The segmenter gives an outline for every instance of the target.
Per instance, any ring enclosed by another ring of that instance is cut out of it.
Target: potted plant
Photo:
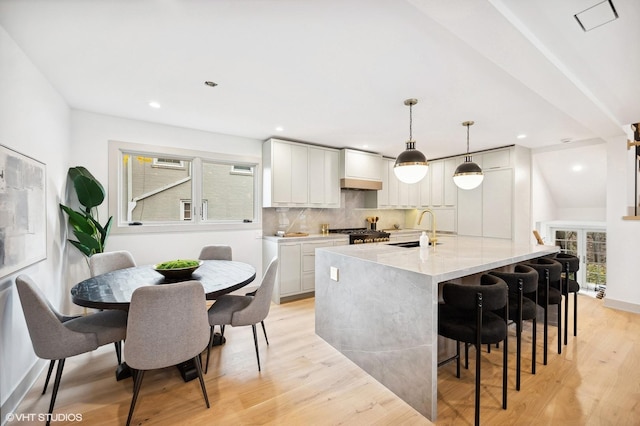
[[[100,253],[104,252],[106,241],[109,234],[112,222],[112,217],[109,217],[104,227],[99,223],[97,207],[102,204],[106,196],[105,189],[97,179],[85,168],[80,166],[68,168],[68,177],[72,181],[77,198],[83,209],[79,210],[75,210],[70,207],[60,204],[60,208],[68,215],[68,220],[73,229],[77,241],[69,239],[68,241],[84,254],[87,258],[96,253]]]

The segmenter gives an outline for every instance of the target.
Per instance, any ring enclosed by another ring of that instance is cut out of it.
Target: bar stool
[[[504,341],[503,354],[503,409],[507,409],[507,375],[508,355],[507,321],[509,309],[508,302],[508,287],[503,280],[495,276],[485,274],[481,276],[480,285],[466,285],[448,282],[443,284],[443,293],[444,303],[439,305],[439,311],[438,332],[441,336],[456,340],[456,356],[440,363],[442,365],[456,358],[457,363],[457,377],[460,378],[460,342],[473,344],[476,348],[475,401],[475,424],[479,426],[481,362],[481,345],[497,343]],[[502,311],[502,315],[497,315],[495,311]]]
[[[538,280],[538,274],[536,270],[526,265],[516,265],[512,273],[494,271],[489,274],[498,277],[505,281],[509,288],[509,320],[516,325],[517,364],[516,367],[516,390],[520,390],[521,374],[521,337],[524,320],[532,320],[532,374],[535,374],[536,362],[537,307],[537,303],[533,300],[537,300]],[[533,299],[524,296],[529,296]]]
[[[565,314],[564,337],[564,344],[567,345],[568,335],[568,312],[569,304],[568,297],[569,293],[573,293],[574,297],[574,326],[573,335],[577,337],[577,304],[578,300],[577,295],[580,289],[580,285],[576,280],[577,271],[579,270],[580,262],[578,257],[567,253],[556,253],[554,257],[556,261],[560,262],[563,267],[564,281],[563,290],[563,294],[565,298]]]
[[[558,329],[558,354],[562,353],[562,294],[561,290],[562,284],[561,278],[562,272],[562,265],[554,259],[544,258],[531,259],[523,264],[530,266],[538,272],[538,285],[537,304],[543,307],[544,311],[544,345],[543,364],[547,366],[548,338],[548,311],[550,305],[557,305],[558,319],[557,323]]]

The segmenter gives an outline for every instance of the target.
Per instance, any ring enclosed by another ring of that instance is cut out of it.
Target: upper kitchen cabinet
[[[263,145],[263,207],[299,207],[338,208],[340,204],[339,183],[339,161],[338,150],[293,142],[274,139],[269,139]]]
[[[485,176],[481,185],[471,190],[458,189],[458,222],[457,226],[459,235],[464,235],[511,239],[517,242],[529,242],[531,235],[530,206],[531,182],[530,150],[526,148],[517,146],[486,152],[473,155],[473,160],[482,167]]]
[[[459,158],[448,158],[448,159],[432,161],[429,163],[430,171],[430,205],[434,207],[454,207],[457,203],[457,188],[452,178],[456,168],[459,162]]]
[[[347,189],[376,190],[381,190],[383,186],[382,183],[382,155],[349,149],[342,149],[340,152],[340,187]]]
[[[339,150],[331,149],[321,147],[309,146],[308,151],[308,175],[309,203],[311,207],[328,208],[340,208],[339,164]]]

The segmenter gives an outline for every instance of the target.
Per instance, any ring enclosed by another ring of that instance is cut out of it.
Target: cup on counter
[[[324,235],[328,235],[329,233],[329,224],[321,224],[321,234]]]

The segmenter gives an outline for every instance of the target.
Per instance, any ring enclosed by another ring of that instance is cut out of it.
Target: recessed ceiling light
[[[367,144],[365,144],[361,146],[363,147],[361,148],[365,148],[365,149],[369,147]]]
[[[527,137],[527,135],[525,134],[518,134],[517,137],[517,139],[523,139]]]
[[[579,164],[572,166],[572,170],[575,172],[578,172],[582,170],[583,168],[583,166]]]
[[[281,126],[277,126],[275,129],[276,131],[281,132],[285,129]]]
[[[212,81],[205,81],[204,84],[210,87],[216,87],[218,84]]]
[[[151,101],[147,104],[152,108],[158,109],[161,108],[161,104],[155,101]]]

